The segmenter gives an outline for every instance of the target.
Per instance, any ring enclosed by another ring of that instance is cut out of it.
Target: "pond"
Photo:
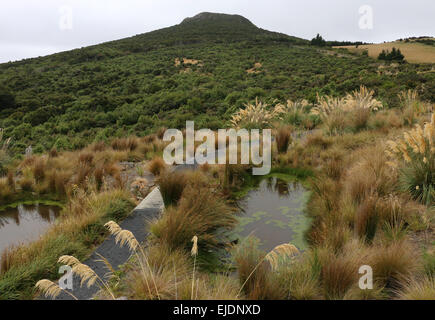
[[[260,240],[260,249],[267,251],[272,250],[275,246],[286,243],[293,243],[299,250],[304,250],[308,247],[304,237],[305,232],[310,227],[311,221],[304,213],[304,209],[309,198],[310,193],[298,182],[291,182],[275,177],[267,177],[262,181],[257,189],[250,191],[246,197],[239,202],[243,210],[239,218],[239,223],[235,230],[236,237],[241,238],[249,236],[254,236]]]
[[[7,247],[15,246],[37,240],[55,221],[59,214],[61,208],[56,206],[38,205],[39,204],[29,205],[21,204],[14,208],[7,208],[4,210],[0,211],[0,255]]]

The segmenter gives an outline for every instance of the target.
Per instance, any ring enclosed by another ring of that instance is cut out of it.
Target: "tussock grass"
[[[172,205],[176,205],[181,198],[183,192],[188,182],[187,174],[183,172],[168,172],[159,177],[157,184],[162,195],[163,200],[166,207],[168,207]]]
[[[165,211],[160,219],[153,222],[150,228],[159,243],[166,244],[170,249],[184,248],[188,248],[192,239],[196,234],[200,239],[202,250],[215,249],[226,240],[222,236],[222,230],[230,230],[234,227],[236,220],[231,209],[221,196],[209,188],[204,188],[198,189],[188,185],[184,190],[183,195],[177,207],[170,207]]]
[[[232,254],[238,273],[239,281],[242,285],[241,289],[242,289],[247,299],[251,300],[274,299],[282,299],[284,295],[278,284],[278,278],[274,277],[274,273],[270,273],[269,265],[267,261],[265,261],[266,253],[258,249],[258,240],[250,237],[241,242],[239,245],[234,248]]]
[[[155,157],[150,161],[148,165],[148,169],[153,175],[158,176],[163,173],[166,169],[166,164],[162,158],[160,157]]]
[[[133,151],[138,147],[138,143],[136,138],[134,137],[130,137],[128,138],[116,139],[112,141],[111,146],[113,150],[122,151]]]
[[[286,126],[284,127],[285,126],[278,128],[276,131],[275,137],[277,148],[279,153],[286,153],[292,140],[291,135],[292,132],[291,127]]]
[[[399,294],[399,298],[402,300],[435,300],[435,277],[427,276],[420,279],[415,279],[409,280],[402,290]]]

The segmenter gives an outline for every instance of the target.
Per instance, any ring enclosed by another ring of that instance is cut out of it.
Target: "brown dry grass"
[[[401,50],[404,55],[406,60],[411,63],[435,63],[435,48],[431,46],[426,45],[412,42],[408,43],[396,41],[396,42],[383,43],[379,44],[367,45],[362,45],[357,48],[354,46],[341,46],[335,48],[345,48],[351,51],[360,53],[365,50],[368,50],[369,56],[376,58],[378,57],[382,50],[387,50],[391,51],[393,47]]]

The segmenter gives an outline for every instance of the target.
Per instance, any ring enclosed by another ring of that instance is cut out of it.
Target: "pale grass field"
[[[369,56],[376,58],[378,57],[382,50],[387,50],[391,51],[393,47],[400,49],[403,54],[408,62],[413,63],[435,63],[435,47],[414,42],[404,42],[397,41],[391,42],[378,44],[366,45],[362,45],[357,48],[354,46],[339,46],[334,48],[346,48],[353,52],[361,52],[364,50],[368,50]]]

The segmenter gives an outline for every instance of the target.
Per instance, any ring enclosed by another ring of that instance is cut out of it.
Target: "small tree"
[[[404,56],[401,52],[400,49],[395,49],[397,48],[393,47],[391,52],[390,52],[387,50],[382,50],[378,57],[379,60],[392,61],[403,62],[405,57]]]
[[[317,36],[311,40],[311,45],[318,46],[322,46],[320,47],[326,46],[326,42],[320,34],[317,34]]]

